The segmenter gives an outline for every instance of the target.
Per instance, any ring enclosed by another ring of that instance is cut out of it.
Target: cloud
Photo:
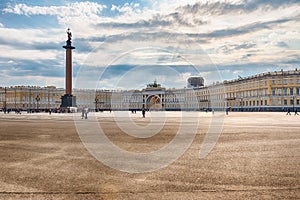
[[[49,60],[43,60],[43,62],[38,61],[24,60],[18,59],[20,60],[11,60],[6,63],[7,64],[3,63],[1,65],[1,69],[3,73],[3,74],[11,76],[25,76],[23,75],[30,76],[34,76],[57,77],[63,77],[64,75],[64,67],[61,62],[57,61]]]
[[[279,41],[276,45],[276,46],[284,48],[288,47],[287,43],[286,43],[282,41],[280,43]]]
[[[117,90],[144,89],[148,83],[153,83],[154,80],[157,80],[163,87],[170,88],[174,87],[178,88],[182,88],[186,86],[186,80],[188,76],[192,74],[196,76],[199,72],[194,68],[190,66],[177,66],[145,65],[113,65],[108,67],[104,69],[91,67],[89,70],[81,69],[76,76],[76,88],[82,88],[88,81],[89,88],[93,88],[110,89]]]
[[[0,63],[5,65],[0,71],[5,73],[8,77],[26,76],[37,77],[47,76],[62,78],[64,63],[64,51],[61,46],[65,44],[66,36],[65,29],[70,26],[73,36],[73,44],[76,48],[73,55],[73,61],[74,71],[83,70],[96,73],[96,69],[103,68],[109,64],[118,64],[138,66],[161,65],[169,66],[174,65],[184,65],[188,63],[201,67],[208,75],[212,76],[214,68],[212,62],[222,66],[226,66],[226,70],[241,71],[246,74],[266,69],[263,65],[273,68],[276,64],[283,66],[299,65],[299,58],[297,54],[300,47],[299,15],[300,9],[299,1],[225,0],[198,1],[194,0],[149,0],[148,3],[127,3],[120,5],[115,4],[110,6],[94,2],[76,2],[65,5],[47,6],[37,6],[26,4],[18,4],[4,8],[2,12],[3,19],[11,15],[16,19],[21,18],[33,23],[37,20],[46,20],[48,15],[58,24],[54,27],[50,24],[39,22],[44,27],[29,28],[11,27],[11,22],[1,21],[0,28]],[[125,73],[131,69],[123,66],[111,74],[111,79],[116,81],[116,72]],[[188,75],[189,71],[180,71],[178,77],[170,76],[175,84],[179,78]],[[168,77],[164,75],[159,76],[163,82],[168,81]],[[158,50],[153,52],[144,50],[152,47]],[[228,78],[231,73],[221,70]],[[125,88],[132,83],[122,82]],[[110,80],[105,78],[104,82],[108,85]],[[51,72],[51,70],[62,72],[61,74]],[[9,73],[9,66],[14,70]],[[139,77],[138,84],[142,81]],[[241,68],[252,68],[245,70]],[[154,78],[151,74],[150,79]]]
[[[122,6],[116,5],[113,4],[111,7],[111,11],[117,11],[121,13],[132,14],[130,13],[138,12],[142,11],[139,9],[140,5],[139,3],[135,3],[131,2],[132,3],[126,3]]]
[[[206,34],[198,34],[198,36],[203,36],[211,38],[226,37],[231,37],[249,33],[272,28],[272,26],[276,26],[280,24],[282,24],[293,20],[295,19],[280,19],[278,20],[274,20],[263,22],[257,22],[234,28],[232,28],[217,30],[214,31]]]
[[[216,1],[218,2],[212,1],[206,1],[206,3],[200,2],[198,2],[194,4],[190,4],[182,6],[177,8],[177,10],[185,13],[189,13],[201,15],[219,15],[236,14],[247,13],[252,12],[258,9],[267,10],[274,9],[278,9],[279,7],[283,7],[299,3],[299,1],[297,0],[286,0],[288,1],[277,0],[267,1],[263,0],[247,0],[243,1]]]
[[[60,17],[64,17],[69,16],[67,17],[82,16],[87,16],[96,15],[100,14],[102,10],[106,8],[106,6],[94,2],[90,2],[89,1],[85,2],[81,2],[69,3],[65,6],[28,6],[25,4],[16,4],[14,7],[10,6],[1,10],[5,13],[10,13],[20,15],[24,15],[28,16],[33,15],[55,15]]]
[[[248,49],[255,48],[257,45],[252,42],[245,42],[241,44],[227,44],[220,46],[222,47],[217,48],[216,52],[221,53],[227,54],[225,55],[232,54],[234,51],[238,51]]]

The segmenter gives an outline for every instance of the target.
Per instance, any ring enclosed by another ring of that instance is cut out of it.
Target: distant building
[[[228,107],[233,111],[282,111],[300,109],[300,72],[296,69],[291,71],[281,71],[269,72],[256,75],[222,82],[204,86],[204,80],[196,79],[197,81],[193,82],[194,78],[190,83],[194,87],[177,89],[167,89],[163,87],[155,81],[153,84],[148,84],[146,88],[142,90],[126,90],[121,91],[107,90],[74,89],[73,93],[77,98],[77,107],[80,108],[88,107],[97,111],[112,110],[129,110],[133,109],[138,110],[145,108],[151,110],[213,110],[223,110]],[[34,109],[46,110],[59,108],[61,104],[61,97],[64,93],[64,89],[53,86],[42,87],[24,86],[17,86],[13,87],[0,87],[0,108],[25,110]]]

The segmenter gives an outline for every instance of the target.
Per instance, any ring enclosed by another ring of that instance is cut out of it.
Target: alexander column
[[[67,30],[68,39],[66,42],[66,46],[64,46],[62,47],[66,49],[66,80],[65,84],[66,88],[66,93],[61,98],[61,108],[77,107],[76,106],[76,97],[72,95],[72,50],[76,48],[71,44],[72,35],[69,28]]]

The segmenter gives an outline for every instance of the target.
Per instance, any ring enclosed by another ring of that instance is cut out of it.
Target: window
[[[296,88],[296,95],[299,95],[300,93],[300,88],[298,88],[300,87]]]
[[[290,79],[290,84],[293,84],[294,82],[294,80],[292,79]]]
[[[275,101],[276,100],[272,99],[272,106],[275,106]]]
[[[290,105],[294,105],[294,100],[292,99],[290,99]]]
[[[287,95],[288,93],[288,92],[287,88],[284,88],[284,95]]]
[[[278,80],[278,84],[281,84],[281,80]]]
[[[267,107],[267,100],[265,100],[265,104]]]
[[[284,80],[284,84],[287,84],[287,80],[285,78]]]
[[[272,85],[276,84],[275,83],[275,80],[272,80]]]
[[[284,104],[286,107],[287,103],[287,100],[285,98],[284,100]]]
[[[278,91],[278,95],[281,95],[282,93],[282,89],[279,88]]]
[[[296,82],[298,84],[300,84],[300,79],[297,79]]]
[[[278,101],[278,105],[279,107],[282,103],[280,98]]]
[[[290,91],[290,95],[294,95],[294,90],[291,86]]]
[[[298,98],[297,100],[297,104],[298,106],[300,102]]]

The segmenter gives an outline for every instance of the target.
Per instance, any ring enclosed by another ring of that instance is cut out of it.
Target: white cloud
[[[135,12],[140,12],[140,4],[136,3],[126,3],[122,6],[120,6],[112,5],[111,10],[112,11],[117,11],[123,13],[127,13],[129,14]]]
[[[218,2],[220,7],[212,9],[226,9],[226,5],[243,5],[246,1],[238,0],[224,0],[220,1],[196,0],[151,0],[146,8],[136,3],[126,3],[122,5],[113,5],[107,10],[115,13],[111,16],[103,16],[102,13],[106,6],[98,3],[90,2],[80,2],[70,3],[65,6],[29,6],[25,4],[19,4],[4,9],[3,13],[12,13],[20,15],[48,15],[57,16],[58,22],[64,28],[32,29],[23,29],[5,28],[0,22],[0,38],[4,41],[1,45],[0,52],[0,59],[15,60],[21,59],[26,60],[60,59],[64,62],[63,52],[51,49],[43,50],[31,48],[37,44],[44,44],[51,42],[59,45],[64,43],[66,39],[65,28],[70,27],[73,35],[73,41],[74,47],[78,44],[76,40],[80,39],[83,44],[94,49],[91,53],[78,48],[74,52],[74,65],[102,67],[111,63],[134,64],[140,65],[147,64],[184,65],[188,63],[196,65],[209,65],[213,63],[224,65],[235,65],[251,63],[264,63],[268,64],[284,62],[297,59],[296,54],[300,47],[300,33],[298,29],[300,22],[295,20],[300,10],[300,5],[296,4],[278,7],[266,7],[262,6],[252,10],[240,10],[236,12],[227,8],[226,12],[210,12],[208,5]],[[195,13],[186,11],[183,6],[200,3],[203,8],[207,8],[206,12],[197,9]],[[174,49],[174,55],[161,51],[133,51],[139,48],[144,49],[154,47],[165,49]],[[209,55],[204,55],[201,49],[207,51]],[[236,48],[243,45],[247,48]],[[175,81],[180,79],[173,77]],[[127,56],[123,55],[130,51]],[[281,46],[277,44],[287,44]]]
[[[18,44],[17,46],[12,46],[15,48],[18,47],[18,48],[22,48],[20,45],[43,43],[51,42],[54,43],[58,43],[65,40],[66,38],[66,34],[63,34],[65,30],[61,29],[56,29],[52,28],[48,29],[40,29],[20,28],[1,28],[0,26],[0,38],[4,39],[5,41],[10,43],[13,45],[13,43]]]
[[[40,51],[42,50],[26,49],[28,50],[20,49],[15,49],[14,47],[10,46],[8,46],[0,45],[0,59],[5,59],[7,58],[19,60],[31,60],[35,61],[50,60],[56,60],[58,54],[62,54],[62,52],[59,52],[51,50],[46,50]],[[11,64],[13,63],[8,63]]]
[[[67,17],[82,16],[89,16],[96,15],[100,14],[103,9],[107,7],[106,6],[93,2],[86,1],[88,2],[80,2],[70,3],[65,6],[48,6],[50,7],[42,6],[28,6],[25,4],[17,4],[13,7],[8,7],[3,9],[3,12],[7,13],[11,13],[21,15],[54,15],[62,17],[69,16]]]
[[[25,86],[55,86],[60,88],[64,88],[64,85],[65,81],[63,77],[59,78],[57,77],[53,77],[49,78],[42,76],[9,76],[2,74],[0,80],[0,85],[3,86],[10,86],[14,85]]]

